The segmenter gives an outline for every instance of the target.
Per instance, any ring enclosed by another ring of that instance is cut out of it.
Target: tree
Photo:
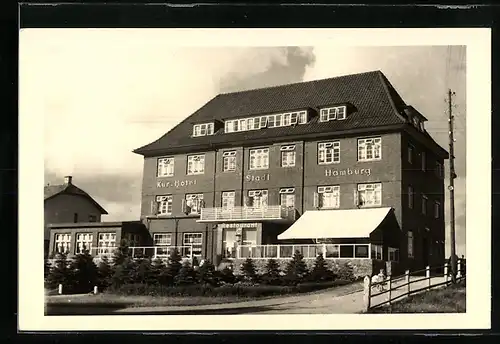
[[[47,283],[51,268],[51,264],[48,259],[45,259],[44,262],[44,281]]]
[[[326,261],[324,258],[322,253],[320,253],[316,258],[313,268],[308,278],[312,281],[318,281],[333,280],[334,276],[334,275],[332,271],[328,269]]]
[[[132,279],[132,283],[147,283],[150,279],[152,269],[151,264],[151,260],[147,258],[141,258],[139,259],[134,261],[131,279]]]
[[[168,285],[170,281],[168,274],[167,268],[162,259],[158,258],[157,258],[152,261],[150,275],[149,273],[149,277],[146,281],[147,284],[152,285]]]
[[[280,284],[281,279],[280,272],[280,268],[278,262],[274,259],[269,259],[266,265],[266,270],[264,274],[264,279],[267,284],[275,285]]]
[[[123,285],[133,283],[134,260],[129,257],[124,257],[124,260],[119,264],[113,264],[113,273],[111,277],[111,286],[114,288],[118,288]]]
[[[97,267],[97,269],[98,283],[97,283],[99,290],[103,290],[107,288],[110,284],[111,282],[111,278],[113,274],[113,270],[106,256],[103,256],[100,261]]]
[[[302,254],[297,250],[293,255],[292,260],[289,261],[287,265],[285,275],[286,273],[286,278],[290,283],[295,284],[299,283],[305,280],[308,274],[308,270]]]
[[[257,274],[255,265],[252,259],[251,258],[247,258],[242,265],[242,272],[245,279],[250,282],[256,282],[258,277]]]
[[[355,281],[354,270],[351,263],[347,262],[339,268],[337,274],[337,278],[344,281]]]
[[[73,285],[74,291],[80,293],[90,292],[97,283],[98,281],[98,269],[91,256],[88,251],[84,251],[84,252],[76,255],[70,264],[70,270],[72,271]]]
[[[49,288],[53,289],[58,288],[59,284],[63,284],[63,288],[71,289],[72,285],[72,280],[71,271],[69,267],[69,262],[65,253],[58,253],[55,260],[53,265],[50,269],[47,280],[47,284]]]
[[[174,278],[174,281],[176,285],[190,285],[195,283],[196,281],[196,274],[189,261],[186,261],[182,264],[181,268],[178,273]]]
[[[170,282],[174,281],[176,277],[179,273],[182,267],[182,258],[177,248],[174,248],[170,253],[167,263],[167,275],[169,276]]]
[[[236,277],[234,274],[232,269],[227,266],[226,266],[221,270],[216,272],[216,273],[218,280],[223,281],[221,282],[233,284],[236,282]]]
[[[199,267],[198,272],[198,279],[199,283],[204,284],[208,284],[214,286],[218,284],[217,278],[215,272],[215,267],[211,261],[206,259],[203,265]]]
[[[119,247],[116,248],[113,252],[112,259],[113,265],[119,265],[123,263],[126,259],[130,257],[129,247],[128,246],[126,240],[122,240]]]

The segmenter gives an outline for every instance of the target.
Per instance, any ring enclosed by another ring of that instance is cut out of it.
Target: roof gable
[[[101,214],[108,214],[108,212],[88,194],[84,191],[76,186],[72,184],[62,184],[58,185],[50,185],[44,186],[44,202],[60,194],[73,195],[87,198],[93,204],[100,210]]]

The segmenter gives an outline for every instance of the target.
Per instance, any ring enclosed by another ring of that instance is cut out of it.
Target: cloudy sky
[[[253,47],[231,46],[224,47],[173,45],[162,32],[103,30],[25,30],[20,33],[20,100],[23,104],[23,110],[31,116],[44,119],[44,168],[45,183],[58,184],[65,175],[73,175],[74,183],[92,195],[110,213],[102,219],[108,221],[138,219],[140,210],[140,191],[142,179],[142,158],[131,151],[156,139],[219,93],[325,78],[373,70],[381,70],[408,104],[413,105],[429,119],[426,128],[440,145],[448,149],[446,98],[448,87],[456,92],[454,109],[456,118],[456,195],[457,254],[465,254],[465,73],[465,46],[338,47],[330,45]]]

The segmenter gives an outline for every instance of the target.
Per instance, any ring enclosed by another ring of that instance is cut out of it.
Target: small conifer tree
[[[104,290],[110,285],[111,281],[111,277],[113,274],[113,270],[109,261],[107,257],[103,256],[100,261],[97,267],[98,283],[97,283],[99,290]]]
[[[167,275],[169,276],[170,282],[174,281],[176,276],[179,274],[180,270],[182,267],[182,258],[177,248],[174,248],[170,253],[167,263]]]
[[[114,288],[118,288],[123,285],[133,283],[133,272],[135,268],[133,259],[129,257],[124,257],[124,260],[122,260],[121,264],[113,264],[113,273],[111,277],[111,286]]]
[[[196,274],[189,261],[185,261],[182,265],[181,268],[178,273],[174,278],[175,284],[180,286],[185,285],[191,285],[196,283]]]
[[[293,284],[300,283],[304,281],[308,274],[308,269],[306,264],[300,251],[296,251],[292,258],[293,259],[288,262],[285,273],[288,281]]]
[[[236,277],[233,272],[233,271],[230,267],[226,266],[221,270],[216,272],[216,274],[219,280],[225,283],[234,284],[236,281]]]
[[[211,261],[206,259],[203,265],[199,267],[198,272],[198,282],[202,284],[208,284],[214,286],[218,284],[217,278],[215,272],[215,267]]]
[[[49,288],[53,289],[58,288],[59,284],[62,284],[64,289],[72,289],[72,277],[71,270],[69,267],[69,263],[66,253],[59,253],[54,257],[56,257],[53,265],[50,270],[47,280],[47,284]]]
[[[152,285],[168,285],[169,280],[167,272],[167,268],[162,259],[158,258],[157,258],[152,261],[150,274],[148,279],[146,283]]]
[[[274,259],[269,259],[266,265],[266,270],[264,275],[264,279],[267,284],[276,285],[281,281],[280,274],[280,268],[278,262]]]
[[[71,262],[69,267],[72,273],[72,284],[75,292],[81,293],[90,292],[97,283],[98,279],[98,269],[91,256],[87,250],[82,253],[77,254]]]
[[[332,271],[328,269],[326,261],[324,258],[322,253],[320,253],[316,258],[313,268],[308,278],[312,281],[320,281],[333,280],[334,276],[334,275]]]
[[[150,279],[152,270],[151,261],[149,258],[141,258],[139,259],[134,261],[134,264],[132,274],[132,283],[144,284],[148,282]]]
[[[251,258],[247,258],[244,262],[242,266],[242,272],[245,279],[246,280],[253,283],[257,281],[257,275],[256,268],[254,262]]]

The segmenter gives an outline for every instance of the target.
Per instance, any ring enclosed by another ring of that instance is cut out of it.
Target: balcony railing
[[[176,248],[183,259],[191,259],[193,247],[189,245],[190,246],[156,246],[134,247],[129,247],[128,250],[130,257],[134,258],[138,258],[145,257],[154,259],[159,258],[168,258],[175,248]],[[92,248],[91,254],[96,257],[100,258],[104,257],[111,258],[113,254],[117,247],[99,247],[97,248]]]
[[[253,207],[246,207],[248,206],[225,208],[218,207],[212,208],[202,208],[199,222],[235,221],[276,220],[288,220],[292,221],[295,220],[296,214],[295,208],[276,205],[269,205],[271,206]]]
[[[304,259],[315,259],[321,253],[325,259],[350,259],[354,258],[365,259],[371,259],[371,244],[316,244],[312,245],[242,245],[237,247],[236,252],[236,258],[243,259],[249,258],[256,259],[268,259],[272,258],[277,259],[291,259],[296,251],[298,251],[303,255]]]

